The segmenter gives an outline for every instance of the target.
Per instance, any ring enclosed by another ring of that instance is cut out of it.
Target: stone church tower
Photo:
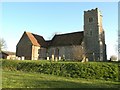
[[[90,61],[96,60],[97,61],[102,61],[107,60],[106,54],[106,50],[105,37],[103,28],[102,23],[102,15],[100,11],[99,12],[98,8],[90,10],[87,11],[84,11],[84,45],[85,55],[89,60]]]

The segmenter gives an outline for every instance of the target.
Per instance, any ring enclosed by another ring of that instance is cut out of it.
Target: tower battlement
[[[85,13],[88,12],[98,11],[98,8],[96,8],[94,9],[89,10],[83,12]]]
[[[83,12],[86,13],[97,12],[99,12],[101,15],[101,11],[97,8],[93,9],[85,11]]]

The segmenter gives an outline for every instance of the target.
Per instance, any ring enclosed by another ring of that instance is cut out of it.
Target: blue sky
[[[46,3],[38,2],[14,2],[3,2],[2,5],[2,33],[0,33],[0,36],[4,38],[7,43],[7,50],[11,51],[15,51],[16,49],[16,45],[21,37],[24,31],[28,31],[37,34],[42,35],[46,40],[51,39],[54,33],[65,33],[70,32],[83,31],[83,22],[84,24],[83,17],[84,11],[87,10],[96,8],[96,7],[100,9],[102,13],[103,17],[103,27],[105,31],[105,37],[107,46],[107,50],[108,58],[112,55],[117,55],[116,47],[117,43],[117,39],[118,23],[118,3],[116,2],[95,2],[97,3],[91,2],[74,2],[76,3],[70,2],[66,2],[61,3],[45,2]]]

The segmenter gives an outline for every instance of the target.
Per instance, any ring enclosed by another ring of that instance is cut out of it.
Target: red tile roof
[[[36,39],[33,35],[32,33],[28,32],[26,32],[26,33],[32,44],[36,46],[40,46],[40,45]]]
[[[40,46],[42,47],[46,47],[46,42],[42,36],[36,34],[32,34],[37,41]]]

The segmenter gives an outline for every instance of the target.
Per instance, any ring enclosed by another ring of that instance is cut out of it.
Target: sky
[[[119,13],[118,20],[118,34],[119,36],[118,41],[118,46],[119,44],[118,48],[119,46],[118,51],[118,57],[120,60],[120,1],[118,4],[118,15]]]
[[[118,55],[116,47],[117,49],[118,25],[118,3],[116,2],[2,2],[2,11],[0,15],[1,15],[2,19],[0,23],[1,26],[2,24],[2,28],[0,32],[0,37],[4,38],[4,39],[6,42],[8,51],[16,51],[16,46],[21,37],[24,32],[25,31],[26,31],[37,34],[42,36],[47,40],[51,39],[55,33],[68,33],[72,32],[83,31],[84,20],[83,19],[84,11],[86,11],[92,9],[99,8],[99,10],[101,10],[103,17],[103,27],[105,31],[105,39],[107,46],[107,53],[108,59],[109,59],[111,55]]]

